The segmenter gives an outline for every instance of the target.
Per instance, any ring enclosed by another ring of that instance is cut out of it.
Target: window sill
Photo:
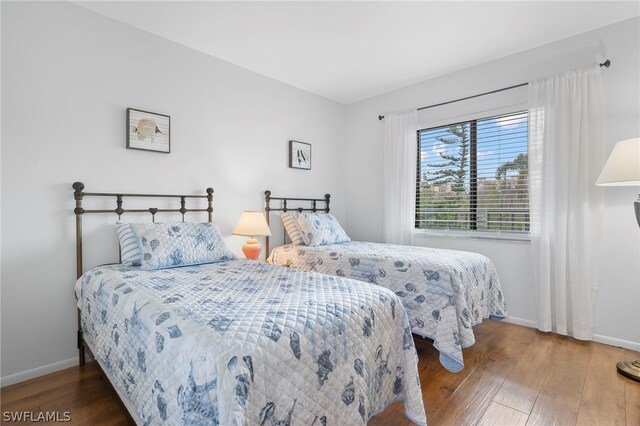
[[[472,231],[450,230],[437,230],[415,229],[415,236],[426,238],[431,237],[442,238],[465,239],[487,240],[508,242],[525,243],[531,243],[531,237],[530,233],[516,233],[504,231]]]

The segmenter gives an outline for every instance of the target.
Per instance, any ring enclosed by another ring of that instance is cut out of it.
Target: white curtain
[[[589,341],[593,335],[593,299],[597,288],[603,202],[603,194],[595,183],[603,163],[603,133],[602,90],[600,69],[596,66],[534,81],[529,83],[529,160],[532,245],[537,302],[537,328],[543,331],[551,331]]]
[[[386,243],[411,245],[413,240],[415,217],[416,175],[417,159],[417,110],[402,113],[386,114],[384,120],[385,129],[384,138],[384,213],[383,236]]]

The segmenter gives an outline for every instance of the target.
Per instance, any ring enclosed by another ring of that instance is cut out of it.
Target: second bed
[[[422,247],[365,242],[347,241],[341,243],[312,246],[287,244],[272,249],[267,261],[274,264],[348,278],[379,285],[395,292],[402,302],[407,312],[413,333],[433,340],[440,354],[440,361],[444,367],[453,372],[458,372],[464,368],[462,349],[474,345],[475,339],[472,327],[486,318],[502,319],[507,316],[504,298],[496,268],[488,257],[477,253]],[[274,198],[267,193],[266,215],[273,211],[303,212],[307,211],[328,213],[329,197],[317,199]],[[286,201],[312,201],[313,208],[287,208]],[[282,200],[284,208],[272,208],[269,203],[273,200]],[[318,200],[326,203],[325,208],[317,208]]]

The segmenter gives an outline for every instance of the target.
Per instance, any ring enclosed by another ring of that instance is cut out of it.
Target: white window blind
[[[418,131],[418,145],[416,211],[415,227],[425,229],[453,229],[487,231],[505,231],[523,233],[529,233],[528,167],[528,116],[524,111],[457,123]]]

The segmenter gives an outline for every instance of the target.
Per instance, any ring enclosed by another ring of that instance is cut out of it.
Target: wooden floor
[[[640,384],[617,374],[615,364],[619,359],[640,359],[640,353],[594,343],[586,343],[506,323],[488,321],[475,328],[477,344],[464,351],[465,369],[457,374],[449,373],[439,364],[437,351],[426,341],[417,342],[423,396],[429,425],[577,425],[640,425]],[[95,367],[89,365],[83,369],[75,367],[25,382],[3,388],[1,392],[1,409],[3,413],[20,411],[43,412],[49,411],[70,412],[71,424],[104,425],[126,424],[126,420],[104,379]],[[398,402],[371,420],[370,425],[399,425],[412,424],[403,416],[403,405]]]

